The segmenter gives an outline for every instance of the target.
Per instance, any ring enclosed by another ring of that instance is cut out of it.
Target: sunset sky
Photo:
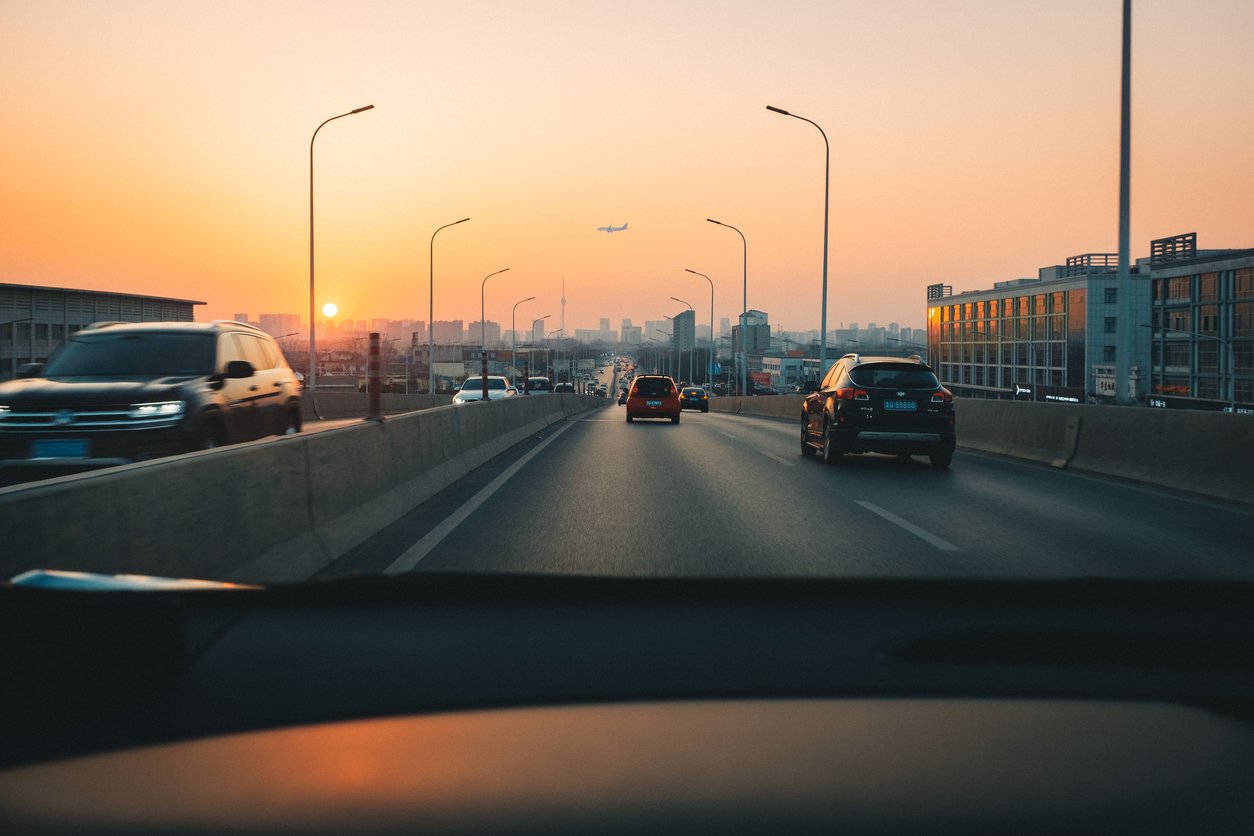
[[[831,139],[830,323],[923,325],[927,283],[981,289],[1077,254],[1117,249],[1120,0],[941,0],[782,2],[240,2],[0,0],[0,97],[6,117],[0,136],[0,281],[204,299],[198,319],[308,311],[309,141],[320,121],[366,104],[376,108],[323,127],[315,147],[317,305],[332,301],[350,318],[428,318],[428,246],[435,228],[468,215],[472,221],[441,232],[435,243],[435,317],[478,320],[482,277],[508,266],[487,285],[487,315],[507,327],[514,302],[533,295],[518,317],[550,315],[556,329],[565,277],[567,330],[674,315],[686,298],[707,323],[710,287],[684,267],[711,275],[716,285],[716,319],[741,311],[741,237],[704,219],[712,217],[741,228],[748,240],[748,303],[792,331],[818,327],[822,254],[823,142],[813,126],[764,110],[769,103],[817,121]],[[1134,3],[1132,255],[1148,255],[1148,239],[1196,230],[1200,248],[1254,247],[1254,2],[1247,0],[1138,0]],[[630,230],[607,236],[595,227],[626,222]]]

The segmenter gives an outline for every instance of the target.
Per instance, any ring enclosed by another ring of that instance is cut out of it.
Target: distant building
[[[761,355],[769,352],[771,345],[771,336],[767,313],[751,309],[740,316],[740,324],[732,328],[733,350],[738,354],[743,352],[749,355]]]
[[[671,341],[672,347],[681,351],[687,351],[695,348],[695,313],[690,310],[676,315],[672,320],[673,326]]]
[[[642,331],[641,327],[624,324],[622,328],[621,337],[621,342],[628,345],[639,345],[642,340]]]
[[[1118,324],[1117,254],[1089,253],[1068,258],[1065,264],[1039,269],[1037,278],[999,282],[990,290],[953,294],[950,286],[937,284],[928,287],[928,346],[932,361],[944,383],[962,396],[1038,400],[1113,402],[1115,398],[1116,335]],[[1247,404],[1254,400],[1254,249],[1197,251],[1195,233],[1151,241],[1151,257],[1139,259],[1130,275],[1134,316],[1130,370],[1136,396],[1151,405],[1221,408],[1231,399]]]
[[[431,325],[435,343],[445,345],[461,344],[466,341],[465,331],[462,320],[437,320]]]
[[[131,294],[0,283],[0,379],[12,379],[20,366],[33,362],[42,362],[71,334],[94,322],[109,321],[141,322],[146,321],[194,321],[194,306],[207,304],[199,301]]]
[[[306,334],[298,314],[268,314],[264,313],[259,315],[259,327],[276,338],[286,335],[297,335]]]

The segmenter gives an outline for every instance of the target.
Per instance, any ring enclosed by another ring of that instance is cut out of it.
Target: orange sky
[[[683,268],[709,273],[716,283],[716,317],[734,317],[741,307],[741,240],[734,232],[704,222],[710,216],[742,228],[748,240],[748,302],[790,330],[817,328],[822,248],[823,142],[812,126],[764,110],[775,103],[823,124],[833,147],[829,323],[923,325],[925,284],[942,281],[962,291],[1025,275],[1078,253],[1117,249],[1120,0],[702,3],[476,2],[89,2],[0,0],[4,188],[0,192],[0,281],[154,294],[206,300],[198,318],[308,311],[308,148],[313,129],[328,117],[371,102],[376,109],[328,124],[316,143],[317,303],[338,302],[343,317],[427,318],[428,239],[438,226],[470,215],[472,221],[441,233],[436,243],[436,319],[478,320],[482,276],[510,266],[488,282],[487,317],[508,324],[512,303],[534,294],[518,316],[558,315],[561,280],[567,280],[567,329],[674,315],[686,298],[708,319],[709,285]],[[1136,0],[1134,18],[1132,237],[1134,256],[1147,255],[1149,238],[1197,230],[1201,248],[1254,246],[1254,49],[1254,4],[1246,0]],[[606,236],[595,227],[626,222],[630,230]]]

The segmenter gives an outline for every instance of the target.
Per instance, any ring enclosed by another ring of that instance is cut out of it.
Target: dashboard
[[[7,746],[0,748],[0,823],[7,832],[376,833],[796,832],[1245,833],[1254,819],[1254,722],[1254,587],[1206,582],[621,579],[428,573],[402,578],[360,578],[261,590],[78,593],[0,589]]]

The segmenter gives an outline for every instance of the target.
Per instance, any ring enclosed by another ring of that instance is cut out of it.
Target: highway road
[[[883,455],[852,456],[836,467],[799,455],[799,427],[792,422],[715,413],[684,412],[681,422],[625,422],[623,409],[610,399],[606,406],[551,428],[493,460],[326,568],[321,577],[353,572],[492,571],[577,573],[587,575],[1042,577],[1254,577],[1254,509],[1168,493],[1120,481],[960,451],[949,471],[934,471],[923,458],[904,463]]]

